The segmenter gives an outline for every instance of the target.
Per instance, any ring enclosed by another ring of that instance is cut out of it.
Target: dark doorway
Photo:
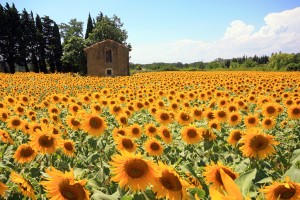
[[[108,69],[106,71],[106,75],[108,76],[112,76],[112,70]]]

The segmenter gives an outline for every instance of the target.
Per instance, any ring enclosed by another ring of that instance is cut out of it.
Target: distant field
[[[83,77],[72,74],[40,74],[32,73],[0,74],[0,196],[10,199],[24,199],[24,195],[33,199],[136,199],[207,199],[215,199],[227,197],[261,199],[300,199],[300,72],[150,72],[136,74],[132,76],[111,78]]]

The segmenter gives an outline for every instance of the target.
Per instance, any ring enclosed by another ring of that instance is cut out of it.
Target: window
[[[112,76],[112,69],[106,69],[106,76]]]
[[[112,62],[112,53],[111,49],[107,49],[105,52],[106,58],[106,62]]]

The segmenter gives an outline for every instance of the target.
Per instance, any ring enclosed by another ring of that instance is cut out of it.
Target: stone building
[[[109,39],[97,43],[90,46],[84,49],[87,56],[87,75],[96,76],[125,76],[129,75],[129,50],[126,46]]]

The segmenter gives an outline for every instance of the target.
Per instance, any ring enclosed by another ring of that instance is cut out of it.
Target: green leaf
[[[253,184],[253,178],[254,180],[257,172],[257,169],[252,169],[254,170],[251,170],[240,175],[235,181],[235,182],[241,190],[242,193],[245,197],[249,193],[250,189]]]
[[[189,172],[196,178],[198,177],[194,170],[193,166],[189,163],[187,164],[185,164],[182,168],[188,171]]]
[[[199,188],[193,188],[189,190],[190,194],[194,197],[197,193],[198,198],[202,199],[205,198],[205,194],[206,194],[204,190]]]
[[[298,164],[293,164],[290,168],[290,169],[286,171],[286,172],[283,176],[283,178],[287,176],[290,177],[291,180],[295,182],[300,182],[300,170],[298,166],[296,165]]]
[[[119,199],[111,195],[106,194],[100,191],[96,190],[92,196],[90,197],[94,200],[116,200]],[[130,200],[132,199],[127,199]]]
[[[133,197],[128,195],[124,196],[120,199],[123,200],[133,200]]]
[[[268,177],[264,178],[261,180],[256,183],[262,184],[269,183],[273,182],[273,181],[272,177]]]
[[[290,163],[295,164],[299,161],[300,161],[300,149],[298,149],[294,151],[291,158]]]

